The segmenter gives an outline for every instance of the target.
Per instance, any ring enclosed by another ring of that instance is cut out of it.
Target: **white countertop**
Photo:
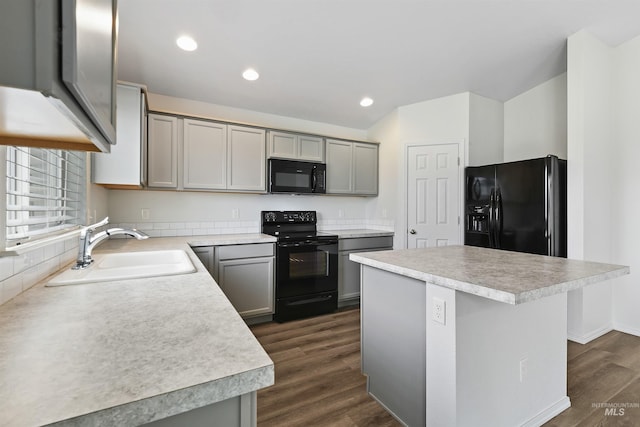
[[[257,390],[274,383],[274,364],[187,244],[201,241],[196,236],[172,238],[154,238],[142,241],[127,239],[113,239],[102,244],[95,252],[176,249],[186,249],[198,271],[192,274],[56,287],[44,287],[46,280],[0,307],[0,424],[7,426],[41,425],[67,420],[68,424],[129,426],[141,424]],[[262,235],[208,236],[202,240],[205,244],[267,242],[273,237]]]
[[[362,264],[460,291],[511,304],[517,304],[572,290],[629,273],[629,267],[616,265],[598,263],[468,246],[448,246],[444,247],[358,253],[348,256],[351,260]]]

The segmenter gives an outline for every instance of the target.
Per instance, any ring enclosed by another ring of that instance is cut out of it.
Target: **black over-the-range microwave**
[[[322,163],[277,159],[269,159],[269,193],[276,193],[326,194],[326,165]]]

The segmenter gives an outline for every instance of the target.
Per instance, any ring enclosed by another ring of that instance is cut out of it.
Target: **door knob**
[[[417,233],[415,229],[412,229],[408,232],[413,235]]]

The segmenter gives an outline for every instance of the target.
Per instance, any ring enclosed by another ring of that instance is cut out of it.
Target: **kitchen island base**
[[[227,399],[223,401],[202,407],[143,425],[149,427],[178,427],[182,426],[197,427],[253,427],[257,426],[257,392],[253,392]]]
[[[403,423],[410,426],[438,425],[473,426],[536,426],[544,423],[570,406],[566,385],[567,313],[566,292],[517,305],[503,303],[368,266],[362,265],[362,300],[361,304],[362,340],[362,370],[368,377],[368,392]],[[433,298],[444,301],[444,324],[433,320]]]

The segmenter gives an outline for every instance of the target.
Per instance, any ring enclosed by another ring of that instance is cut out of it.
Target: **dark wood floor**
[[[275,363],[275,385],[258,392],[258,423],[259,427],[276,426],[399,426],[400,424],[366,393],[366,380],[360,371],[360,338],[359,309],[352,309],[327,315],[280,324],[270,323],[252,326],[252,331]]]
[[[258,392],[258,423],[259,427],[276,426],[400,426],[377,402],[365,393],[365,378],[360,372],[360,352],[359,309],[351,309],[328,315],[279,324],[271,323],[251,326],[253,332],[275,363],[276,384]],[[614,331],[585,345],[568,342],[568,394],[573,406],[544,425],[548,427],[640,426],[640,407],[628,407],[640,405],[640,338]],[[605,403],[618,404],[617,415],[605,415]],[[627,404],[622,415],[621,406]]]

